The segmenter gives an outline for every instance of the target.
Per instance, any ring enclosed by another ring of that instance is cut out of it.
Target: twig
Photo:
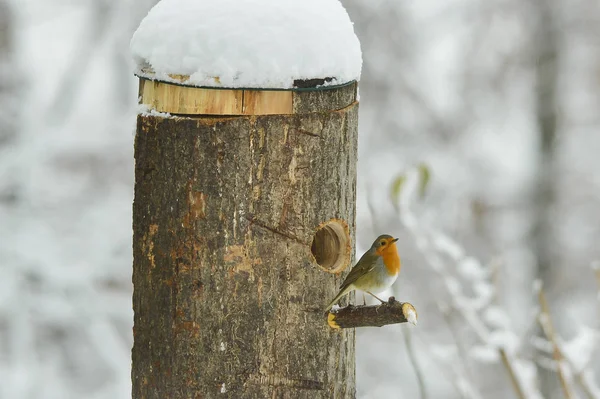
[[[330,327],[335,329],[346,328],[365,327],[369,326],[374,327],[380,327],[386,325],[409,322],[415,325],[417,324],[417,315],[416,310],[412,304],[405,302],[404,303],[396,301],[394,297],[390,297],[388,301],[376,306],[357,306],[349,305],[343,308],[328,312],[328,323]]]
[[[462,363],[462,367],[464,370],[464,374],[470,379],[468,380],[473,380],[473,376],[471,370],[464,345],[452,322],[451,318],[451,314],[450,309],[456,311],[455,309],[448,306],[439,301],[438,300],[437,304],[440,311],[446,323],[454,341],[457,349],[458,356]]]
[[[541,285],[538,290],[538,298],[541,308],[541,312],[538,318],[541,327],[548,340],[551,342],[553,349],[553,359],[558,363],[557,371],[562,388],[567,399],[572,399],[573,397],[572,391],[569,385],[562,366],[565,362],[565,358],[560,349],[557,342],[556,336],[550,316],[548,303],[547,302]]]
[[[593,380],[593,375],[592,370],[583,370],[578,373],[577,377],[585,393],[589,399],[598,399],[598,396],[593,392],[598,392],[598,388]]]
[[[425,258],[432,268],[439,276],[450,294],[451,300],[449,306],[459,313],[473,330],[482,342],[489,343],[489,338],[490,332],[477,313],[469,311],[457,301],[456,296],[461,294],[455,291],[449,282],[447,269],[443,266],[444,262],[440,255],[438,255],[429,234],[424,231],[420,234],[419,229],[422,228],[415,217],[410,210],[409,201],[410,194],[405,192],[400,194],[398,204],[394,207],[397,215],[403,225],[415,239],[419,243],[419,247]],[[523,390],[522,383],[515,372],[514,365],[503,348],[498,348],[501,358],[504,351],[503,363],[508,372],[516,392],[520,398],[524,398],[525,391]]]
[[[594,262],[594,265],[593,263],[592,268],[595,274],[599,290],[600,290],[600,262]],[[600,296],[599,297],[600,299]]]
[[[414,371],[420,391],[420,395],[421,399],[427,399],[427,394],[426,385],[423,377],[423,373],[419,365],[413,346],[411,333],[408,329],[406,332],[403,332],[404,341],[410,363]],[[367,194],[367,204],[371,217],[373,231],[378,231],[382,230],[378,226],[375,208],[372,202],[372,196]],[[370,189],[368,192],[372,192]]]
[[[413,366],[418,383],[420,394],[420,399],[427,399],[427,393],[423,376],[420,368],[418,365],[417,359],[414,351],[414,347],[412,343],[412,338],[410,329],[406,329],[406,330],[402,332],[407,353],[411,362]]]
[[[432,343],[427,341],[423,335],[418,335],[417,339],[421,341],[422,349],[419,353],[432,360],[432,365],[438,369],[455,389],[462,399],[473,399],[473,396],[468,396],[466,392],[464,391],[462,386],[459,386],[458,382],[460,379],[460,371],[454,365],[453,361],[448,362],[448,359],[441,357],[432,351]],[[480,397],[475,395],[474,399],[478,399]]]
[[[576,377],[583,391],[588,398],[589,399],[599,399],[594,394],[591,389],[590,386],[588,379],[589,375],[587,375],[583,372],[586,370],[581,370],[583,371],[578,373],[577,372]]]
[[[113,21],[111,17],[114,5],[110,2],[105,0],[101,1],[92,2],[93,11],[92,9],[91,21],[87,24],[81,40],[78,44],[78,48],[76,52],[76,56],[72,57],[72,61],[60,80],[61,82],[56,91],[57,94],[52,102],[46,117],[51,123],[55,123],[59,122],[68,116],[75,104],[75,99],[77,92],[83,85],[86,74],[94,55],[98,50],[98,45],[108,32]]]
[[[507,370],[512,384],[515,391],[519,399],[527,399],[524,393],[520,383],[516,375],[516,373],[511,362],[510,361],[506,352],[504,349],[500,348],[499,351],[502,362]]]

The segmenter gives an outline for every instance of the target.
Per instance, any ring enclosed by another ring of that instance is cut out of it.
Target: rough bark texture
[[[176,118],[148,115],[139,115],[135,145],[135,196],[133,209],[134,251],[133,279],[134,335],[132,377],[134,398],[346,398],[355,396],[354,330],[331,330],[321,309],[335,294],[342,277],[331,274],[315,263],[311,248],[315,231],[322,222],[336,218],[346,222],[354,239],[357,142],[357,102],[340,110],[300,115]]]
[[[359,306],[349,305],[338,310],[329,312],[328,318],[328,322],[331,328],[340,329],[362,327],[381,327],[386,325],[410,322],[408,312],[414,312],[415,321],[416,323],[416,310],[412,304],[405,302],[405,303],[396,301],[394,297],[390,297],[388,301],[376,306]]]
[[[293,100],[293,105],[294,113],[325,112],[332,109],[340,109],[353,102],[357,94],[357,88],[356,84],[350,84],[334,89],[327,89],[316,91],[312,90],[294,93]]]

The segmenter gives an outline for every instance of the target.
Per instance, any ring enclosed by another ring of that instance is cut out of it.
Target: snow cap
[[[243,88],[293,88],[295,80],[327,79],[325,85],[337,85],[359,79],[362,63],[360,44],[348,15],[339,0],[162,0],[150,10],[134,34],[130,44],[132,55],[137,65],[136,74],[158,80],[182,82],[175,75],[190,76],[184,84],[192,86]]]

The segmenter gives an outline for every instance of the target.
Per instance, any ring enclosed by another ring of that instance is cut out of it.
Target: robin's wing
[[[340,288],[340,291],[344,289],[352,284],[358,280],[362,276],[374,269],[376,267],[378,255],[374,254],[369,251],[364,254],[353,268],[344,281]]]

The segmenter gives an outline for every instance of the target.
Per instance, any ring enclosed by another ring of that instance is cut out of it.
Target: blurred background
[[[364,62],[360,90],[359,185],[357,209],[357,255],[366,250],[376,236],[384,232],[398,237],[404,268],[392,292],[399,300],[412,302],[419,312],[419,327],[399,325],[357,331],[357,397],[362,398],[600,398],[600,358],[597,346],[600,336],[599,271],[594,268],[600,256],[600,2],[589,0],[371,0],[343,0],[362,45]],[[130,398],[131,296],[131,207],[133,195],[133,143],[138,87],[129,53],[129,37],[156,0],[0,0],[0,398]]]

